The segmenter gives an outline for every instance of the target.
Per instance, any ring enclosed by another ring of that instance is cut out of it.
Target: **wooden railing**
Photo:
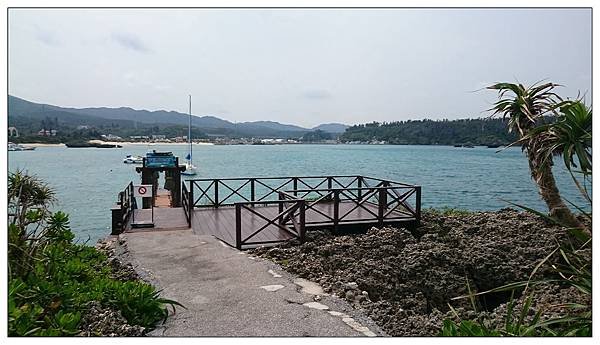
[[[236,248],[241,249],[245,245],[255,245],[281,242],[281,240],[265,241],[249,241],[270,226],[274,226],[279,230],[286,232],[295,237],[299,238],[302,243],[305,239],[305,199],[291,199],[285,199],[269,201],[251,202],[241,202],[235,203],[236,235],[236,241],[235,239]],[[242,212],[247,212],[256,216],[266,222],[261,227],[250,229],[245,233],[251,232],[249,236],[242,237],[244,226]],[[253,207],[259,204],[262,205],[277,205],[279,212],[275,217],[264,212],[270,208],[262,207]]]
[[[133,196],[133,182],[130,182],[125,189],[118,194],[118,200],[114,207],[111,209],[112,217],[112,228],[111,235],[117,235],[121,233],[125,230],[128,221],[133,211],[136,207],[136,202]]]
[[[197,207],[211,207],[234,206],[236,202],[253,202],[278,200],[278,192],[299,190],[303,188],[312,190],[303,196],[296,192],[292,192],[294,196],[301,197],[310,197],[320,193],[318,189],[325,188],[329,189],[338,188],[344,189],[353,188],[376,187],[384,185],[394,186],[417,187],[412,185],[370,177],[355,175],[337,175],[333,176],[313,176],[291,177],[258,177],[236,178],[202,179],[189,180],[189,194],[194,196],[192,206]],[[360,197],[361,190],[356,190],[356,197]]]
[[[194,208],[204,208],[235,207],[236,233],[236,247],[272,243],[253,240],[260,232],[273,227],[290,234],[304,241],[306,226],[331,226],[336,232],[340,225],[349,224],[375,223],[381,225],[388,222],[413,221],[418,225],[421,217],[421,187],[393,181],[357,175],[338,175],[334,176],[270,177],[204,179],[189,180],[189,189],[184,184],[183,189],[184,208],[190,224]],[[255,229],[247,229],[248,225],[244,224],[243,217],[246,213],[265,222]],[[257,206],[268,206],[277,207],[278,213],[274,217],[271,210]],[[352,217],[356,210],[360,210],[360,220]]]
[[[309,189],[287,190],[287,194],[300,194],[298,198],[305,198],[308,193],[317,193],[319,197],[307,201],[305,205],[309,220],[304,225],[332,225],[336,232],[340,224],[349,223],[356,224],[377,222],[380,226],[387,222],[407,220],[420,220],[420,202],[421,186],[378,186],[377,187],[316,189]],[[320,206],[325,202],[332,205],[333,213],[324,212]],[[358,209],[363,211],[360,219],[353,219],[349,217]],[[413,195],[415,199],[415,206],[410,205],[408,201]],[[342,204],[347,205],[344,210],[339,209]],[[313,211],[313,216],[309,213]]]

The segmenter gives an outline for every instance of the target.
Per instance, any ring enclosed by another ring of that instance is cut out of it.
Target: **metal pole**
[[[192,153],[192,149],[191,130],[192,121],[191,106],[191,95],[189,95],[189,120],[188,135],[188,139],[190,146],[190,157],[189,162],[191,166],[193,160]]]

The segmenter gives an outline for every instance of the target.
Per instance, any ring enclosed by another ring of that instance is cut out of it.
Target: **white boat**
[[[191,94],[189,97],[189,119],[188,134],[189,148],[189,152],[187,156],[186,155],[185,171],[181,172],[182,175],[187,175],[192,176],[197,174],[197,167],[193,165],[192,156],[192,149],[191,126],[192,121],[191,104]]]
[[[8,142],[8,151],[28,151],[35,150],[35,147],[27,147],[17,144],[10,142]]]
[[[127,155],[125,159],[124,158],[123,163],[130,164],[142,164],[143,162],[143,157],[139,156],[137,156]]]

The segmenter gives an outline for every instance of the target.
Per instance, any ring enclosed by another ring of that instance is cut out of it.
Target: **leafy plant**
[[[552,170],[552,154],[548,155],[549,146],[542,135],[532,135],[532,131],[539,131],[548,135],[548,127],[541,126],[548,115],[556,115],[560,107],[565,105],[561,97],[554,92],[554,88],[559,85],[552,83],[548,83],[526,87],[521,84],[503,83],[497,83],[486,88],[498,91],[498,100],[490,110],[493,116],[499,115],[508,120],[508,128],[510,132],[518,132],[519,138],[515,144],[520,144],[523,150],[527,155],[531,176],[538,186],[539,192],[548,207],[550,215],[557,218],[572,227],[582,227],[582,225],[562,200]]]
[[[554,156],[562,156],[564,164],[570,173],[576,185],[588,202],[591,202],[591,198],[585,186],[585,182],[592,172],[592,110],[585,105],[581,100],[574,101],[566,101],[559,107],[560,111],[556,121],[552,123],[541,125],[531,130],[523,139],[528,140],[538,139],[540,143],[537,154],[542,157],[542,164],[551,164],[551,158]],[[581,185],[573,173],[573,168],[579,168],[578,172],[582,174],[584,178],[584,186]]]
[[[529,295],[517,315],[515,311],[516,301],[511,295],[511,299],[507,306],[507,314],[505,318],[504,327],[501,329],[495,329],[487,327],[482,320],[475,321],[467,320],[462,320],[457,324],[451,320],[447,319],[443,321],[443,325],[439,335],[444,336],[535,336],[548,335],[548,331],[542,327],[543,325],[540,321],[542,310],[537,311],[533,319],[527,322],[525,317],[531,313],[532,295]]]
[[[61,336],[74,335],[80,332],[81,315],[86,312],[92,300],[98,302],[104,307],[119,310],[128,323],[152,329],[157,322],[165,320],[169,314],[166,306],[183,306],[177,302],[159,297],[161,292],[143,281],[121,281],[112,278],[112,270],[105,254],[92,247],[73,243],[74,235],[70,229],[68,215],[62,212],[51,213],[47,206],[53,199],[54,192],[39,179],[17,172],[9,176],[9,206],[12,213],[8,229],[9,241],[9,290],[8,296],[9,336]]]

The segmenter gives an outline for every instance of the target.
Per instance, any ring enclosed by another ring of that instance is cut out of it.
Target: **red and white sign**
[[[134,185],[134,197],[152,197],[152,185]]]

